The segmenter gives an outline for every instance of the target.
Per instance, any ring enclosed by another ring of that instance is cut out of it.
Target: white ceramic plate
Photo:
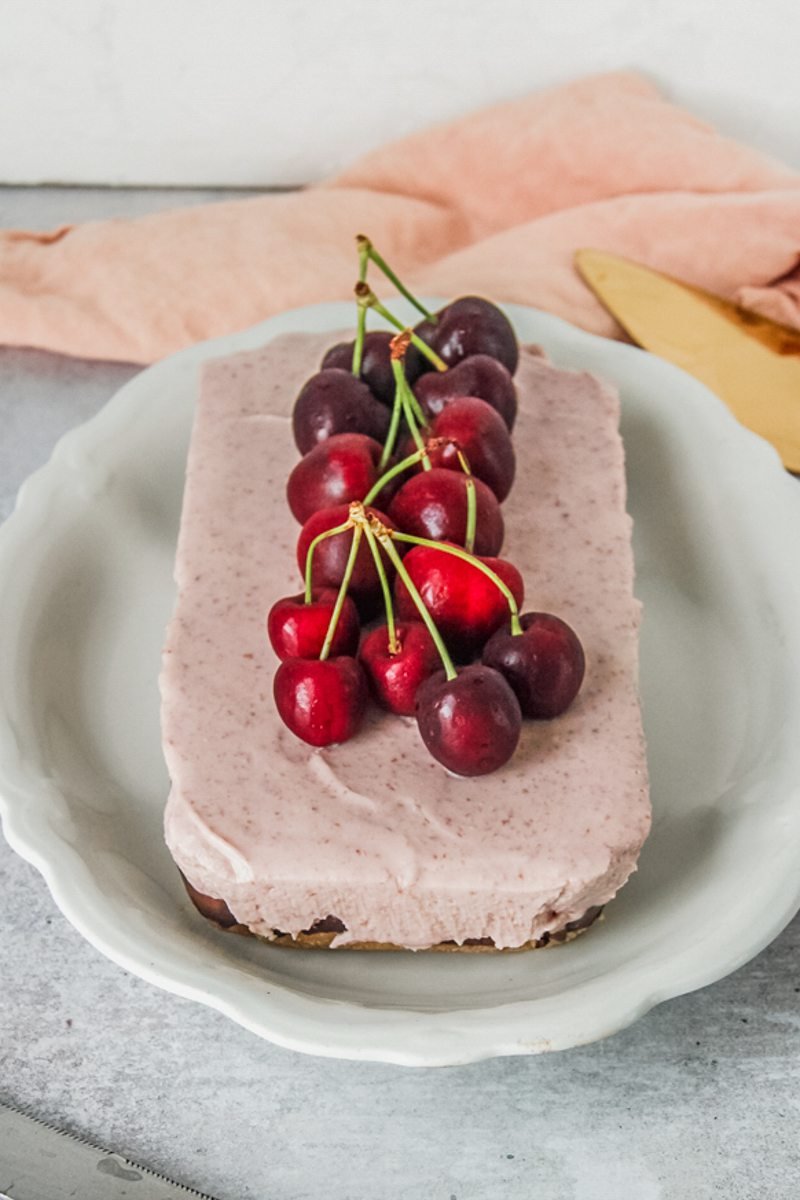
[[[172,566],[198,366],[206,358],[256,346],[283,331],[339,329],[352,323],[352,307],[340,303],[290,312],[244,333],[192,348],[137,376],[91,421],[62,439],[50,463],[23,487],[17,511],[0,533],[0,705],[0,784],[5,833],[12,846],[42,872],[61,910],[92,944],[119,964],[159,986],[215,1007],[259,1035],[300,1051],[413,1065],[457,1064],[490,1056],[562,1049],[611,1034],[663,1000],[720,979],[762,949],[800,908],[800,737],[800,491],[767,445],[738,426],[717,399],[689,377],[636,349],[591,337],[550,316],[518,307],[509,310],[522,340],[540,342],[558,364],[595,370],[620,386],[639,592],[644,604],[642,686],[655,818],[638,872],[591,933],[566,947],[523,955],[481,956],[291,952],[214,931],[190,907],[162,840],[162,814],[168,781],[160,750],[157,680],[162,634],[173,603]]]

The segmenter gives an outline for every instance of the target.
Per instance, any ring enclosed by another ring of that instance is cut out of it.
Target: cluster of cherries
[[[316,747],[343,742],[359,730],[370,694],[386,710],[416,718],[422,739],[434,758],[455,774],[471,776],[492,772],[509,760],[519,741],[522,717],[551,718],[563,712],[576,696],[584,675],[584,653],[574,630],[553,614],[520,612],[525,585],[515,565],[499,556],[505,534],[501,504],[511,490],[516,464],[511,436],[517,405],[513,376],[519,357],[514,329],[499,308],[483,298],[463,296],[432,315],[405,288],[366,238],[359,237],[358,323],[356,340],[329,348],[318,372],[303,386],[293,409],[293,433],[302,457],[289,476],[286,499],[301,528],[296,552],[306,591],[275,602],[266,620],[270,641],[281,662],[274,679],[274,697],[282,720],[297,736]],[[415,330],[406,329],[377,299],[365,281],[369,261],[375,263],[423,315]],[[367,309],[374,309],[402,332],[365,331]]]

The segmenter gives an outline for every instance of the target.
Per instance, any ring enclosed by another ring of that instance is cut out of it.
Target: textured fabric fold
[[[450,295],[477,292],[550,310],[589,330],[613,336],[621,332],[574,272],[574,249],[587,246],[613,250],[800,327],[800,175],[739,144],[666,101],[648,81],[634,74],[614,73],[586,78],[426,129],[368,154],[332,180],[296,193],[263,195],[135,218],[88,223],[36,234],[17,230],[0,232],[0,341],[89,357],[149,362],[201,339],[239,330],[286,308],[351,296],[355,270],[354,233],[367,232],[400,273],[422,293]]]

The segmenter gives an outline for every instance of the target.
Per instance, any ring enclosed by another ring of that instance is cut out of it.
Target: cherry
[[[355,657],[341,656],[322,661],[294,658],[284,660],[276,672],[273,686],[275,702],[281,719],[295,735],[313,746],[325,746],[346,741],[356,733],[362,721],[367,701],[367,684],[363,670]]]
[[[338,587],[343,578],[352,542],[353,530],[350,529],[322,540],[315,548],[312,571],[312,587]],[[362,619],[367,619],[378,611],[381,598],[380,582],[366,538],[362,538],[349,587],[349,593],[355,602]],[[349,506],[345,504],[317,511],[305,523],[300,532],[297,547],[297,559],[301,574],[305,575],[307,551],[312,541],[319,533],[345,523],[349,514]],[[390,528],[394,528],[394,522],[378,510],[371,507],[366,510]],[[391,579],[393,573],[390,562],[385,562],[387,574]]]
[[[405,556],[404,565],[449,649],[455,658],[463,661],[472,658],[509,616],[508,601],[495,583],[474,565],[444,550],[414,545]],[[485,557],[480,560],[495,572],[512,592],[518,607],[523,603],[524,582],[516,566],[503,559]],[[416,607],[402,579],[397,576],[394,586],[398,616],[403,619],[416,615]]]
[[[267,619],[267,630],[270,642],[277,656],[283,660],[290,658],[319,658],[337,596],[336,588],[322,588],[312,592],[312,601],[306,605],[303,593],[277,600],[270,609]],[[340,613],[330,651],[332,656],[355,654],[359,644],[360,628],[357,609],[352,599],[347,595]]]
[[[436,417],[453,398],[467,396],[478,397],[496,409],[511,432],[515,422],[517,411],[516,389],[511,375],[505,366],[496,359],[484,354],[470,355],[444,372],[426,372],[416,382],[413,389],[425,413],[430,417]]]
[[[395,335],[392,331],[376,330],[365,333],[360,377],[369,387],[375,397],[388,406],[393,405],[395,393],[395,382],[390,359],[390,344]],[[354,341],[338,343],[328,349],[322,361],[321,369],[336,368],[352,371]],[[421,355],[415,347],[409,346],[405,353],[404,366],[406,377],[411,384],[416,379],[422,369]]]
[[[287,500],[294,517],[303,524],[318,509],[363,499],[378,478],[378,466],[382,451],[380,443],[363,434],[342,433],[334,435],[315,445],[294,467],[287,482]]]
[[[328,368],[311,377],[304,385],[296,400],[292,417],[294,438],[299,451],[304,455],[318,443],[338,433],[363,433],[382,443],[388,431],[390,420],[389,409],[375,398],[366,384],[344,369]]]
[[[519,353],[517,339],[510,321],[496,305],[482,297],[466,296],[454,300],[437,313],[435,322],[424,321],[414,330],[450,367],[471,355],[484,354],[499,360],[513,376],[518,364]]]
[[[513,483],[515,472],[515,457],[513,445],[506,425],[498,413],[484,401],[474,397],[465,396],[453,399],[434,420],[427,433],[432,438],[448,439],[440,445],[429,448],[429,460],[433,466],[458,471],[463,470],[458,451],[462,451],[474,476],[488,485],[500,503],[508,496]],[[414,452],[414,442],[408,442],[401,453],[401,458]],[[421,463],[415,470],[422,470]]]
[[[396,493],[389,508],[389,515],[398,529],[416,536],[464,545],[467,527],[467,479],[465,475],[440,467],[435,467],[409,478]],[[495,555],[501,548],[504,536],[504,523],[499,503],[490,488],[479,479],[474,479],[477,513],[474,552],[480,555]]]
[[[189,897],[197,910],[206,918],[226,929],[238,923],[224,899],[209,896],[197,890],[180,871],[184,886]]]
[[[395,632],[399,648],[395,653],[391,653],[387,626],[381,625],[366,635],[359,650],[359,658],[367,673],[374,696],[383,707],[401,715],[413,715],[415,711],[415,697],[420,684],[442,665],[439,654],[429,632],[421,621],[412,621],[397,623]]]
[[[451,772],[466,776],[484,775],[501,767],[511,758],[517,746],[521,730],[520,706],[510,686],[498,672],[479,663],[461,669],[454,679],[449,680],[440,671],[421,685],[417,694],[416,713],[420,735],[430,753]]]
[[[585,673],[585,659],[581,642],[570,626],[556,616],[546,613],[530,612],[519,617],[524,633],[513,636],[508,628],[499,628],[484,648],[482,659],[485,664],[501,672],[517,695],[524,717],[554,718],[567,709],[579,691]]]

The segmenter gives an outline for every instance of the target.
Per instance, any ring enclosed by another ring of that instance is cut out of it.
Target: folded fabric
[[[258,196],[142,217],[66,226],[45,234],[16,231],[0,232],[0,341],[89,357],[148,362],[202,339],[244,328],[286,308],[351,296],[355,272],[354,233],[365,232],[414,288],[427,296],[478,293],[544,308],[594,332],[619,337],[622,332],[581,281],[573,266],[573,250],[587,245],[620,253],[800,327],[800,175],[721,135],[663,99],[649,82],[633,74],[616,73],[584,79],[427,129],[367,155],[333,180],[299,192]]]

